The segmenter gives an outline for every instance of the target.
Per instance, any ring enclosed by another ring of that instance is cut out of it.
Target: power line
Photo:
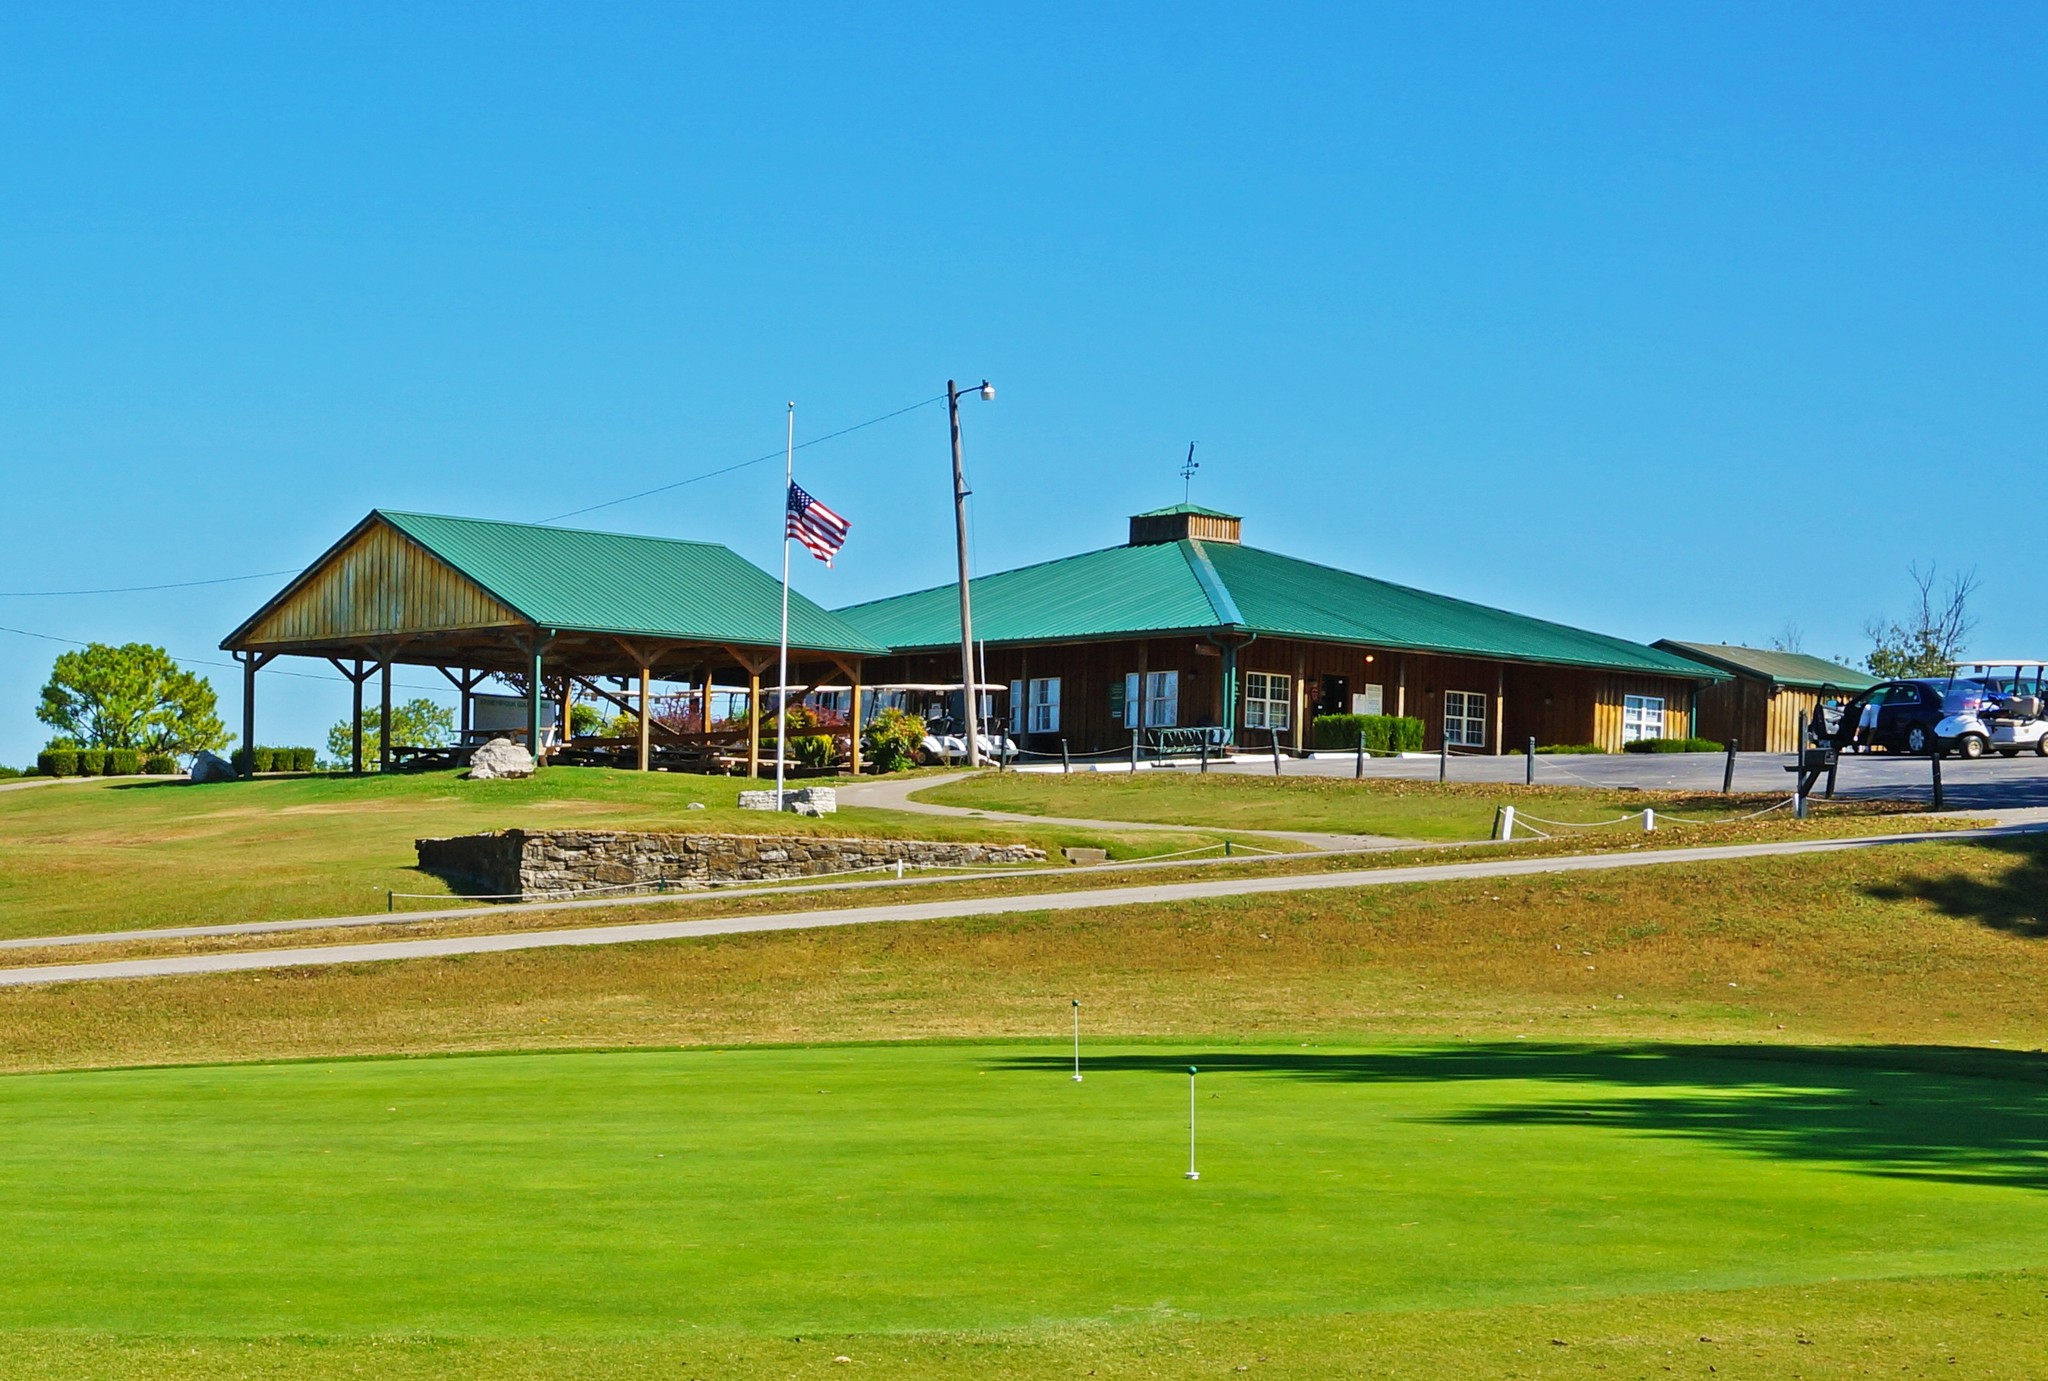
[[[0,591],[0,598],[26,598],[83,596],[156,591],[214,585],[296,574],[296,570],[277,571],[199,580],[124,587],[109,587],[93,589],[29,591]]]
[[[0,625],[0,632],[76,647],[90,647],[89,643],[13,627]],[[265,668],[266,675],[318,680],[339,684],[350,684],[347,678],[337,675],[276,670]],[[175,660],[182,664],[240,670],[238,663],[223,663],[208,659],[187,657],[171,654]],[[426,691],[446,690],[447,686],[423,685],[393,681],[394,687]]]
[[[666,492],[705,480],[738,471],[785,456],[785,450],[777,450],[754,458],[616,499],[559,514],[540,520],[549,523],[586,514]],[[922,401],[796,445],[793,449],[805,449],[884,422],[944,400],[947,395],[941,394]]]

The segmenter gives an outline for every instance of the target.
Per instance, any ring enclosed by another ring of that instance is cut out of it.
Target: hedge
[[[81,749],[76,752],[76,774],[82,776],[105,776],[107,769],[108,750],[102,749]]]
[[[1600,745],[1591,743],[1565,744],[1538,746],[1535,750],[1537,754],[1581,755],[1604,754],[1608,751]]]
[[[1422,720],[1413,717],[1344,714],[1316,716],[1313,721],[1313,744],[1317,750],[1356,750],[1361,729],[1364,735],[1364,746],[1369,752],[1418,751],[1423,746],[1425,727]]]
[[[142,761],[140,771],[147,775],[175,775],[179,770],[176,758],[165,754],[149,754]]]
[[[1623,751],[1631,753],[1707,753],[1725,751],[1725,744],[1708,739],[1695,737],[1691,738],[1655,738],[1634,740],[1623,745]]]
[[[78,775],[78,749],[58,749],[44,751],[38,754],[37,769],[39,775],[54,777]]]
[[[295,747],[278,748],[258,746],[254,750],[254,771],[258,773],[287,772],[309,772],[315,769],[317,758],[316,752],[313,748]],[[247,773],[251,750],[244,748],[235,750],[230,758],[237,773]]]
[[[107,749],[105,764],[105,776],[136,775],[140,771],[141,757],[140,751],[130,748]]]

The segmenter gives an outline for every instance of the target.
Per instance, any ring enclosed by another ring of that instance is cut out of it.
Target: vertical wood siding
[[[1238,652],[1239,695],[1248,672],[1278,673],[1292,679],[1294,704],[1310,706],[1308,717],[1298,717],[1305,742],[1313,744],[1311,719],[1326,675],[1344,677],[1348,694],[1361,694],[1369,683],[1382,686],[1384,712],[1394,714],[1404,685],[1406,712],[1425,724],[1425,746],[1433,750],[1442,743],[1444,691],[1469,691],[1484,696],[1491,712],[1486,751],[1520,752],[1532,736],[1539,745],[1597,743],[1614,752],[1621,748],[1622,698],[1626,693],[1662,696],[1667,736],[1691,735],[1694,682],[1673,678],[1621,676],[1599,671],[1446,657],[1278,638],[1259,638]],[[1073,753],[1123,749],[1130,733],[1110,718],[1112,688],[1139,668],[1139,640],[988,649],[988,679],[1005,683],[1026,678],[1058,677],[1062,680],[1060,733],[1025,737],[1026,748],[1055,754],[1063,737]],[[1180,671],[1180,725],[1212,725],[1234,720],[1241,749],[1263,749],[1268,741],[1264,730],[1243,731],[1241,701],[1227,717],[1221,704],[1223,659],[1201,650],[1208,644],[1192,638],[1144,639],[1147,669]],[[869,682],[958,682],[959,656],[940,653],[873,659]],[[1292,729],[1282,735],[1283,746],[1293,742]]]
[[[252,647],[421,632],[522,625],[526,621],[468,579],[380,521],[363,532],[356,541],[331,557],[310,579],[264,617],[244,639]]]

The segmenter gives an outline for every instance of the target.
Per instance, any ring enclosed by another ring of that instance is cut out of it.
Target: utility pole
[[[972,769],[980,766],[976,672],[972,628],[966,502],[970,493],[965,482],[959,412],[960,393],[952,379],[947,381],[951,441],[956,528],[963,684],[964,731],[968,766]],[[985,379],[977,391],[984,400],[993,400],[994,387]]]

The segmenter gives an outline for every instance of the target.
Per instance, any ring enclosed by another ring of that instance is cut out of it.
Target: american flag
[[[793,482],[789,486],[787,506],[786,535],[800,542],[829,566],[844,543],[849,527],[848,521],[830,509]]]

